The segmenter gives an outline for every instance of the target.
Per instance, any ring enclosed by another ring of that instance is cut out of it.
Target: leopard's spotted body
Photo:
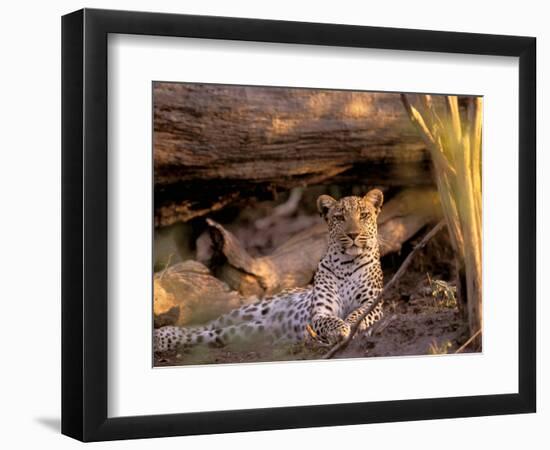
[[[236,309],[201,327],[187,328],[168,326],[155,330],[155,351],[164,351],[183,346],[192,346],[201,344],[223,345],[233,341],[265,338],[275,341],[299,342],[304,339],[308,324],[320,342],[334,344],[348,335],[351,327],[376,298],[383,286],[377,234],[377,219],[383,200],[383,193],[374,188],[363,197],[345,197],[338,201],[326,195],[320,196],[317,203],[320,212],[327,222],[329,231],[328,250],[319,263],[312,287],[284,292],[256,303]],[[361,325],[362,330],[368,328],[383,315],[381,302],[366,318]]]

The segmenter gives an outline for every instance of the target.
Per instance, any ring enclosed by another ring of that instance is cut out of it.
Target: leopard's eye
[[[339,221],[343,220],[343,214],[339,213],[335,213],[333,216],[334,220]]]
[[[361,220],[365,220],[369,217],[368,213],[364,212],[360,214],[360,218]]]

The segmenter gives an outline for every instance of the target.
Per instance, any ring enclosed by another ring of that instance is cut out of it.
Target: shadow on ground
[[[51,431],[58,433],[62,432],[61,431],[61,419],[58,417],[38,417],[40,418],[35,418],[35,421]]]

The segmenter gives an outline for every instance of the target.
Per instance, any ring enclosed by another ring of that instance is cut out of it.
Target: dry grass
[[[466,300],[470,331],[473,333],[482,328],[482,309],[481,305],[482,279],[482,249],[481,240],[482,232],[481,209],[482,193],[481,170],[482,120],[482,99],[478,97],[467,97],[461,105],[457,96],[438,97],[437,101],[429,95],[401,95],[404,105],[430,152],[435,169],[435,175],[443,210],[449,228],[453,246],[458,256],[458,272],[466,276]],[[481,344],[481,337],[478,336],[477,346]]]

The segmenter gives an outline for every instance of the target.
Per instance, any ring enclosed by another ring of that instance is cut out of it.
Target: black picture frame
[[[536,77],[536,38],[526,37],[263,20],[84,9],[62,17],[62,433],[83,441],[91,441],[356,424],[535,412],[536,404]],[[460,397],[274,408],[109,418],[107,414],[108,385],[107,330],[107,232],[107,38],[109,33],[248,41],[489,55],[515,56],[519,58],[519,290],[519,393]]]

